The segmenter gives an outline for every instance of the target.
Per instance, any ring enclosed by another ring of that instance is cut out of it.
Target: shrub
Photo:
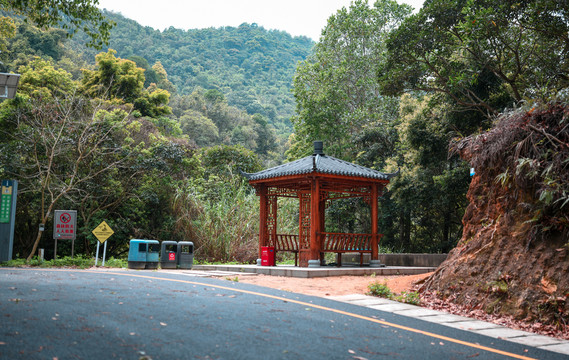
[[[420,298],[418,293],[414,291],[408,292],[403,291],[400,295],[393,298],[393,300],[414,305],[419,305],[420,303]]]
[[[399,295],[395,295],[389,288],[386,283],[381,284],[377,282],[368,285],[369,292],[366,294],[370,295],[389,299],[397,301],[414,305],[420,305],[420,298],[418,293],[414,291],[408,292],[404,291]]]
[[[386,283],[381,284],[377,282],[370,284],[368,286],[369,291],[368,294],[374,296],[390,299],[393,297],[393,294],[389,288]]]

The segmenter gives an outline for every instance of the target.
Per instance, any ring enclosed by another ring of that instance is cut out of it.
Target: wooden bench
[[[282,251],[286,251],[295,253],[295,266],[298,266],[299,241],[299,236],[292,234],[277,234],[275,248],[275,252]]]
[[[372,253],[371,242],[372,234],[333,233],[322,233],[323,241],[321,249],[322,253],[327,252],[337,253],[337,262],[338,266],[341,266],[341,253],[360,253],[360,265],[363,265],[363,253]],[[295,266],[298,266],[299,242],[299,236],[295,234],[277,234],[276,238],[275,251],[287,251],[295,254]],[[378,234],[380,239],[384,234]]]
[[[371,244],[372,234],[363,234],[341,233],[323,233],[324,237],[322,248],[322,252],[332,252],[337,253],[337,266],[339,267],[342,265],[341,254],[346,253],[360,253],[360,266],[363,266],[363,253],[372,253]]]

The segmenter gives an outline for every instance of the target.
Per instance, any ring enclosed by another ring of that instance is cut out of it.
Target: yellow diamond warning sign
[[[104,243],[114,232],[104,220],[101,224],[95,228],[92,232],[95,236],[100,242],[100,243]]]

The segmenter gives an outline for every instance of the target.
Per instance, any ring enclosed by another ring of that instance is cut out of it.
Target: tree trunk
[[[448,247],[450,237],[451,215],[449,211],[445,211],[444,215],[443,226],[443,231],[442,246],[439,248],[442,250],[447,247]]]
[[[31,251],[26,260],[28,264],[31,260],[36,251],[38,246],[41,239],[41,237],[44,231],[43,230],[39,230],[35,241]],[[41,220],[41,224],[44,224],[44,228],[48,219],[53,207],[55,203],[59,198],[61,196],[58,196],[50,205],[45,215]]]
[[[410,235],[411,221],[410,217],[410,213],[406,211],[401,211],[400,214],[400,241],[405,251],[409,252],[411,247]]]
[[[40,241],[43,231],[44,230],[40,230],[39,229],[38,234],[34,243],[31,251],[26,260],[26,263],[29,263],[31,260],[36,251]]]

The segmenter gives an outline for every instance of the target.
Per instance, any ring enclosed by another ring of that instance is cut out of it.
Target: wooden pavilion
[[[304,158],[255,173],[242,173],[255,189],[260,201],[259,259],[264,246],[274,247],[275,253],[279,251],[287,251],[295,253],[295,264],[304,267],[317,267],[321,265],[324,252],[338,253],[339,265],[341,265],[341,253],[371,253],[370,266],[379,267],[378,250],[379,239],[383,235],[378,233],[378,198],[392,177],[398,174],[387,174],[325,155],[322,142],[318,141],[314,143],[314,153]],[[324,232],[326,203],[333,200],[352,197],[361,197],[371,206],[371,234],[335,233]],[[299,202],[299,234],[278,234],[277,227],[277,197],[297,198]]]

